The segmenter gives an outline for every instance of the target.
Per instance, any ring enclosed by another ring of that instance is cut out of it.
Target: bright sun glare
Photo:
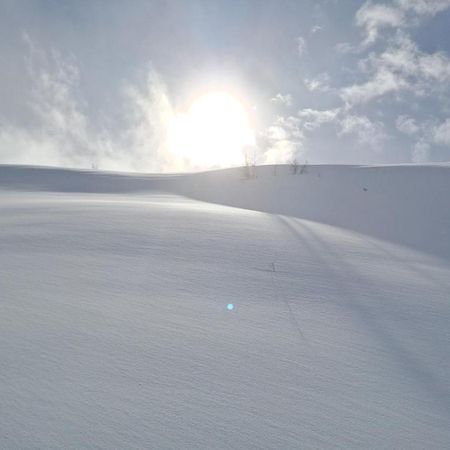
[[[178,115],[173,119],[169,129],[169,144],[174,155],[195,168],[207,168],[235,166],[243,164],[245,148],[255,144],[254,133],[250,126],[248,115],[246,109],[240,101],[228,93],[218,91],[204,94],[193,101],[186,114]]]

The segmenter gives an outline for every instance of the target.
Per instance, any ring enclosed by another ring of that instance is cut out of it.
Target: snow
[[[0,165],[0,449],[152,448],[244,449],[269,448],[291,449],[376,448],[441,449],[450,447],[450,221],[449,210],[450,166],[313,166],[305,174],[292,176],[289,167],[257,168],[257,179],[243,180],[242,169],[186,175],[150,176]]]

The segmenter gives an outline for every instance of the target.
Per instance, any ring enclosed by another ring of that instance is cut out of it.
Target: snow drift
[[[257,167],[255,179],[245,179],[245,169],[197,174],[184,180],[182,192],[199,199],[250,209],[293,216],[346,228],[405,245],[446,258],[450,258],[450,165],[355,166],[322,166],[307,166],[306,173],[294,175],[290,166],[273,166]]]
[[[256,178],[247,179],[245,168],[240,168],[185,175],[143,175],[14,166],[0,166],[0,188],[39,191],[116,193],[143,193],[156,190],[176,193],[205,201],[254,210],[293,216],[349,229],[408,246],[450,260],[450,164],[426,165],[355,166],[337,165],[308,166],[303,174],[294,174],[291,166],[262,166],[256,168]]]

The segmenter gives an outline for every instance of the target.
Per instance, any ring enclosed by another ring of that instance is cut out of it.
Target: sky
[[[204,164],[185,155],[176,154],[172,147],[171,122],[187,112],[195,99],[207,92],[227,92],[239,101],[245,110],[255,140],[242,151],[258,164],[301,162],[339,164],[425,163],[450,161],[450,0],[395,0],[390,2],[339,0],[192,0],[188,1],[52,0],[0,0],[0,163],[50,165],[111,170],[159,172],[199,170],[222,166],[216,159]]]

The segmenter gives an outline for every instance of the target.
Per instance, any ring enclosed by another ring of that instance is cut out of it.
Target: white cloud
[[[27,34],[23,36],[27,48],[26,65],[31,86],[29,106],[33,119],[32,124],[26,127],[5,123],[0,126],[0,153],[1,161],[7,163],[37,162],[43,164],[90,168],[94,164],[103,169],[149,171],[166,171],[190,169],[188,161],[180,161],[170,152],[167,133],[170,120],[174,114],[166,87],[163,81],[153,69],[149,68],[145,82],[142,86],[129,85],[124,89],[123,102],[115,106],[126,117],[119,130],[95,128],[91,127],[86,104],[83,99],[77,65],[73,58],[64,58],[54,49],[43,51]]]
[[[434,15],[450,7],[450,0],[396,0],[396,4],[402,9],[406,11],[410,10],[420,15]]]
[[[373,43],[378,37],[380,30],[384,28],[401,27],[404,22],[404,15],[401,9],[383,4],[373,3],[371,1],[367,1],[357,12],[355,16],[356,24],[360,27],[364,28],[366,36],[363,43],[363,47]]]
[[[0,150],[1,162],[13,164],[30,164],[30,161],[38,161],[40,165],[62,165],[71,163],[61,156],[60,149],[56,141],[50,139],[46,136],[38,133],[31,133],[27,130],[7,125],[0,127]]]
[[[294,116],[283,117],[279,116],[275,120],[273,124],[271,124],[263,135],[264,145],[262,156],[262,162],[268,164],[288,163],[297,157],[303,146],[304,136],[303,132],[300,128],[300,119]]]
[[[15,131],[9,130],[9,135],[21,136],[34,143],[30,146],[41,154],[43,160],[47,160],[50,155],[58,154],[57,162],[69,165],[88,165],[87,161],[92,161],[94,153],[93,146],[89,134],[88,121],[81,101],[77,100],[79,79],[78,69],[74,61],[63,57],[54,49],[47,53],[36,46],[29,36],[25,34],[23,38],[28,50],[26,58],[26,66],[31,83],[30,107],[36,121],[35,131]]]
[[[403,133],[408,135],[412,135],[417,133],[420,129],[420,128],[417,124],[414,119],[406,115],[401,115],[397,117],[396,122],[396,128]]]
[[[441,88],[450,82],[450,60],[447,55],[441,52],[430,54],[422,52],[410,38],[399,32],[389,43],[388,47],[380,54],[373,53],[359,63],[361,68],[371,76],[366,82],[349,86],[341,89],[341,96],[348,105],[366,102],[389,93],[407,90],[416,95],[423,95]]]
[[[301,56],[306,53],[307,49],[307,45],[306,41],[303,37],[299,36],[297,39],[297,49],[299,56]]]
[[[341,128],[340,135],[352,134],[356,136],[359,143],[369,145],[374,148],[380,145],[387,137],[384,129],[384,125],[380,122],[372,122],[367,116],[345,115],[340,122]]]
[[[341,109],[337,108],[330,110],[324,110],[304,109],[299,111],[298,115],[301,120],[301,123],[304,128],[309,131],[315,130],[325,123],[330,123],[334,121],[338,116]]]
[[[304,136],[303,132],[300,128],[300,122],[298,118],[294,116],[290,116],[286,117],[278,117],[275,122],[275,125],[283,128],[287,134],[286,135],[290,138],[299,141],[303,140]]]
[[[349,53],[356,52],[356,47],[353,45],[347,42],[340,42],[342,43],[338,43],[335,45],[335,49],[340,53],[344,53],[343,54]]]
[[[446,54],[442,52],[437,52],[433,54],[423,54],[416,59],[419,65],[418,71],[426,78],[435,81],[442,82],[446,82],[450,81],[450,60]]]
[[[435,15],[450,7],[450,0],[396,0],[390,4],[378,3],[374,3],[370,0],[367,0],[355,14],[355,21],[358,26],[364,29],[365,37],[361,45],[362,49],[374,43],[380,35],[380,30],[399,29],[408,27],[419,24],[423,17]]]
[[[446,119],[444,122],[439,125],[434,127],[432,131],[433,139],[435,143],[439,144],[450,145],[450,119]]]
[[[450,146],[450,118],[440,122],[435,119],[428,120],[419,124],[412,118],[406,115],[402,115],[397,118],[396,125],[398,130],[412,137],[416,138],[412,153],[412,162],[427,162],[430,158],[430,151],[433,145],[434,144]]]
[[[437,52],[430,54],[420,51],[415,43],[407,36],[399,32],[384,52],[377,57],[373,57],[372,64],[384,67],[403,76],[415,78],[417,80],[431,80],[441,82],[450,81],[450,60],[446,54],[442,52]]]
[[[351,113],[349,109],[342,107],[332,109],[318,110],[310,108],[305,108],[298,111],[296,116],[278,117],[265,133],[263,145],[267,150],[264,154],[264,163],[277,163],[288,162],[295,158],[302,158],[305,150],[305,144],[312,134],[322,134],[321,128],[325,126],[338,138],[346,136],[358,144],[363,152],[369,149],[382,151],[384,142],[388,137],[383,123],[371,120],[368,116]]]
[[[366,102],[383,95],[391,92],[407,88],[409,86],[407,81],[393,72],[383,67],[379,67],[376,73],[367,82],[346,87],[341,90],[341,97],[346,103],[351,105]]]
[[[412,156],[412,161],[416,163],[424,163],[429,161],[430,145],[426,142],[422,140],[419,140],[414,146]]]
[[[326,73],[321,73],[316,77],[308,79],[307,77],[304,81],[304,82],[307,88],[311,91],[326,92],[330,90],[329,81],[330,83],[330,76]]]
[[[319,32],[324,29],[323,28],[323,27],[319,25],[316,25],[311,28],[311,34],[314,34]]]
[[[133,154],[133,166],[138,167],[144,167],[148,170],[155,171],[165,171],[182,168],[183,163],[188,162],[176,161],[171,153],[167,143],[168,139],[168,126],[174,114],[166,87],[162,79],[154,70],[150,69],[144,86],[129,85],[125,90],[126,99],[130,110],[130,119],[122,138],[127,143]]]
[[[373,122],[367,117],[349,113],[345,108],[337,108],[326,110],[302,109],[297,113],[300,120],[299,124],[305,131],[312,132],[327,124],[333,124],[337,129],[337,136],[352,135],[356,137],[358,143],[375,147],[379,146],[387,137],[384,126],[381,122]]]
[[[424,20],[441,12],[450,7],[450,0],[394,0],[390,2],[377,2],[369,0],[365,2],[355,15],[355,22],[363,31],[363,41],[358,46],[347,43],[336,44],[336,50],[342,53],[364,53],[370,45],[380,40],[376,49],[358,61],[358,72],[354,73],[356,81],[352,84],[340,88],[338,92],[345,104],[334,118],[328,122],[324,119],[313,120],[311,115],[302,125],[305,130],[315,130],[325,123],[333,123],[338,129],[337,136],[354,135],[360,144],[368,144],[376,149],[388,136],[384,124],[354,111],[370,108],[367,103],[389,97],[397,100],[399,108],[404,100],[411,104],[411,96],[428,103],[433,101],[438,116],[440,105],[448,104],[450,88],[450,57],[446,52],[440,51],[429,53],[420,48],[407,33],[407,29],[418,25]],[[413,118],[401,113],[395,121],[396,128],[403,134],[415,137],[416,141],[411,156],[415,162],[428,162],[433,144],[450,145],[450,119],[438,123],[435,118],[419,123]],[[320,85],[315,78],[305,80],[306,86],[312,91],[320,89]]]
[[[284,94],[278,93],[275,97],[271,98],[271,102],[275,104],[280,105],[286,106],[288,107],[292,105],[292,98],[291,94]]]

